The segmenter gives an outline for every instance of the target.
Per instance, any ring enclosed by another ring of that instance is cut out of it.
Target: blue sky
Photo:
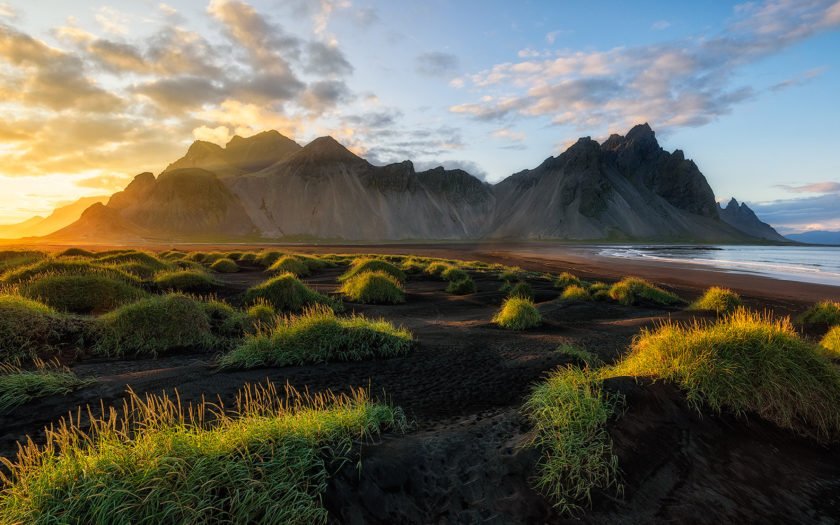
[[[680,148],[701,167],[720,200],[734,196],[753,205],[763,216],[784,231],[840,227],[840,158],[837,153],[840,76],[840,1],[689,2],[576,2],[292,0],[92,1],[40,0],[36,2],[0,1],[0,168],[0,183],[11,190],[0,198],[0,223],[23,218],[79,196],[113,192],[139,171],[160,171],[196,138],[224,143],[231,136],[275,128],[302,143],[329,133],[376,164],[411,159],[420,167],[458,166],[494,182],[557,154],[581,135],[601,139],[648,120],[666,149]]]

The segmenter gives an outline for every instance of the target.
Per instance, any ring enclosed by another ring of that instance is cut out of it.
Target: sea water
[[[631,246],[601,246],[598,253],[603,256],[687,264],[730,272],[762,275],[786,280],[833,285],[840,285],[840,247],[814,246],[765,246],[743,245],[678,246],[668,245],[635,245]]]

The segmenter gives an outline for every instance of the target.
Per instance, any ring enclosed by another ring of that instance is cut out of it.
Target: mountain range
[[[798,233],[788,234],[785,236],[791,240],[798,242],[809,244],[826,245],[833,245],[840,246],[840,231],[829,231],[815,230]]]
[[[733,200],[725,209],[719,206],[705,177],[680,149],[669,153],[659,146],[654,132],[646,123],[632,128],[625,136],[613,135],[601,144],[585,136],[563,153],[491,185],[458,168],[417,171],[410,161],[381,166],[371,164],[330,137],[320,137],[303,147],[274,130],[246,138],[235,136],[225,147],[199,140],[157,177],[148,172],[139,174],[124,190],[87,208],[76,221],[45,236],[47,241],[97,240],[101,242],[169,240],[214,241],[256,239],[291,240],[372,241],[496,239],[529,240],[631,240],[689,242],[754,242],[759,240],[786,241],[770,226],[761,222],[749,208]]]

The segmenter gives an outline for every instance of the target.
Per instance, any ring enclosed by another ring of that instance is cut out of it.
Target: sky
[[[437,166],[460,167],[492,183],[559,153],[582,135],[600,140],[648,121],[664,149],[682,149],[703,171],[719,200],[743,200],[783,233],[813,229],[840,229],[840,0],[772,0],[764,2],[598,2],[462,0],[388,1],[367,0],[131,0],[0,1],[0,223],[17,222],[83,196],[109,194],[122,188],[137,172],[162,170],[197,139],[224,144],[235,134],[247,136],[273,128],[303,144],[328,134],[377,165],[411,159],[419,169]]]

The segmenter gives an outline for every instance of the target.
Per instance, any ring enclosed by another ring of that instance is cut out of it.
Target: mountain
[[[719,220],[713,192],[693,161],[686,160],[681,150],[670,154],[660,148],[653,132],[646,124],[634,127],[626,136],[613,135],[601,145],[587,137],[580,139],[563,154],[547,159],[537,168],[520,172],[497,184],[494,190],[498,204],[490,236],[512,238],[570,239],[632,239],[700,241],[729,241],[744,238],[741,234]]]
[[[463,171],[438,169],[418,173],[409,161],[381,167],[375,166],[360,158],[330,137],[323,137],[315,140],[285,161],[260,172],[239,177],[230,183],[234,193],[240,197],[253,222],[266,237],[311,237],[327,239],[378,240],[409,239],[456,239],[476,237],[483,233],[487,218],[493,211],[494,198],[490,187]]]
[[[717,204],[718,213],[723,221],[740,231],[752,237],[779,242],[788,242],[788,239],[779,234],[774,228],[768,224],[761,221],[753,211],[744,203],[740,203],[733,197],[725,208]]]
[[[537,167],[514,174],[496,185],[488,184],[464,171],[439,168],[418,172],[410,160],[385,166],[372,165],[330,137],[321,137],[302,147],[276,132],[266,132],[247,138],[235,137],[224,147],[199,141],[156,178],[152,173],[139,174],[124,190],[113,195],[107,203],[60,235],[93,230],[117,240],[122,235],[178,240],[229,240],[245,238],[369,241],[471,239],[513,239],[628,240],[694,242],[747,242],[766,238],[772,230],[739,204],[738,220],[724,220],[736,211],[719,208],[706,178],[682,151],[667,152],[660,147],[652,129],[645,124],[633,127],[625,136],[612,135],[602,144],[585,137],[557,157],[549,157]]]
[[[185,155],[168,166],[165,171],[171,171],[187,168],[200,168],[214,173],[223,178],[240,175],[261,170],[286,159],[301,149],[300,145],[277,132],[272,130],[263,132],[246,139],[236,135],[223,148],[213,143],[202,141],[197,141],[192,144]]]
[[[108,196],[83,197],[73,203],[56,208],[47,218],[36,216],[17,224],[0,226],[0,239],[13,239],[27,237],[37,237],[46,235],[69,225],[80,218],[84,210],[96,203],[102,203],[108,200]]]
[[[115,241],[126,243],[142,242],[156,237],[152,232],[143,229],[123,218],[117,210],[108,207],[101,203],[95,203],[86,210],[76,222],[44,237],[45,240],[52,241],[77,242],[81,241],[92,243]]]
[[[791,240],[802,243],[824,245],[840,245],[840,231],[818,231],[808,231],[799,233],[789,234],[786,237]]]

